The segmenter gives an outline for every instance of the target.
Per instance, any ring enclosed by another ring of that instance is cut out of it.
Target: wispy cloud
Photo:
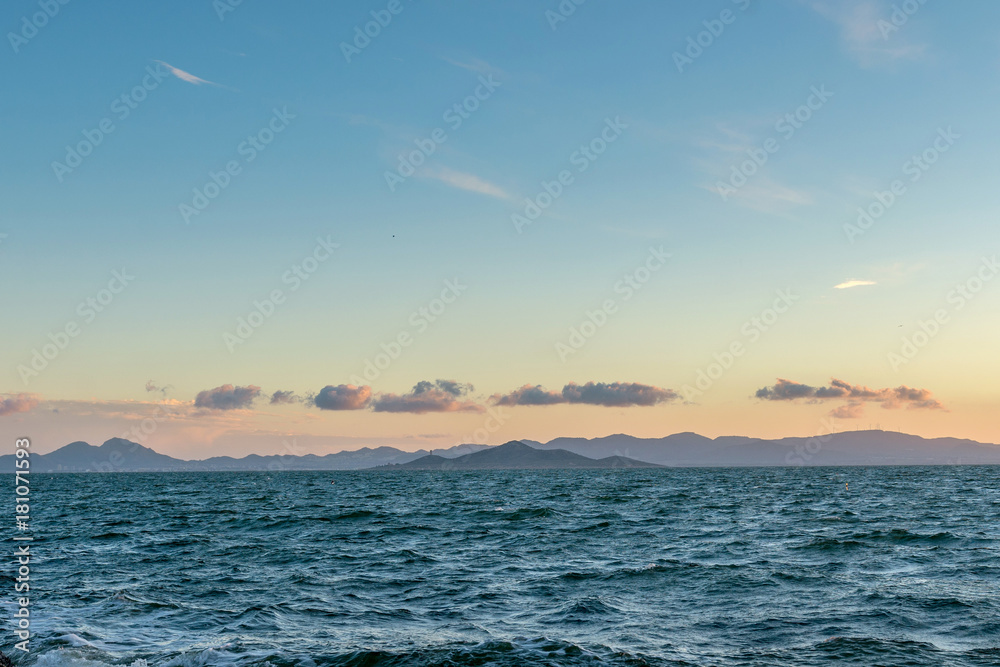
[[[830,412],[830,416],[836,419],[856,419],[862,417],[864,413],[864,404],[860,402],[850,402],[836,408]]]
[[[451,187],[503,199],[509,199],[510,195],[500,187],[472,174],[457,171],[442,167],[427,169],[421,172],[422,177],[439,181]]]
[[[834,286],[834,289],[847,289],[855,287],[875,285],[878,284],[874,281],[866,280],[848,280],[850,281],[843,282]]]
[[[169,70],[172,75],[181,80],[196,85],[208,84],[209,85],[219,86],[221,85],[204,79],[173,66],[163,61],[157,60],[154,62],[156,62]]]
[[[172,385],[168,385],[160,386],[156,384],[152,379],[146,383],[145,388],[146,392],[159,392],[165,397],[169,390],[173,388]]]
[[[452,65],[479,74],[502,74],[501,70],[478,58],[472,58],[464,61],[454,59],[447,57],[443,57],[442,59]]]
[[[301,399],[296,395],[294,391],[277,390],[272,393],[269,403],[272,405],[287,404],[301,402]]]
[[[916,60],[925,55],[928,45],[911,41],[890,21],[894,8],[879,0],[805,0],[807,5],[823,17],[838,26],[845,50],[863,67],[873,67],[903,60]]]
[[[733,202],[748,208],[765,213],[777,213],[785,211],[792,207],[812,204],[814,201],[812,196],[805,191],[783,185],[765,176],[760,176],[754,182],[749,182],[734,193],[729,195],[729,199]],[[714,184],[706,188],[718,194],[718,186]]]
[[[734,173],[748,161],[751,152],[759,152],[766,138],[775,138],[774,118],[770,116],[758,116],[716,122],[712,128],[694,139],[692,143],[698,152],[695,164],[710,180],[699,186],[730,203],[764,213],[784,213],[796,207],[815,203],[812,195],[804,190],[794,188],[777,181],[773,175],[771,163],[756,167],[749,177],[742,173],[743,178],[738,186],[733,186]]]
[[[601,225],[599,228],[607,233],[629,237],[653,240],[666,238],[670,236],[667,230],[660,228],[635,228],[616,225]]]

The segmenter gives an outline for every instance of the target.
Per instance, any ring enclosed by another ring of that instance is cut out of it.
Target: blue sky
[[[213,2],[130,3],[112,12],[70,1],[25,41],[24,23],[42,10],[37,2],[9,2],[3,13],[4,132],[0,166],[0,270],[5,328],[2,395],[25,406],[0,418],[3,429],[37,429],[57,443],[116,435],[162,398],[190,410],[150,441],[168,448],[260,434],[255,452],[290,434],[394,443],[425,432],[431,445],[451,445],[483,420],[472,412],[393,415],[320,410],[308,396],[350,382],[386,342],[411,329],[410,316],[456,279],[469,286],[370,386],[373,395],[407,393],[419,382],[442,378],[475,385],[464,399],[480,404],[528,383],[557,391],[567,383],[633,383],[680,392],[785,288],[800,298],[704,395],[629,407],[597,405],[520,406],[492,438],[673,432],[803,434],[840,406],[843,428],[883,421],[914,432],[1000,439],[988,417],[997,400],[995,343],[1000,288],[988,282],[959,312],[947,296],[996,251],[994,190],[1000,8],[991,3],[910,2],[911,14],[892,31],[893,5],[872,0],[678,3],[586,1],[563,21],[551,22],[559,2],[400,2],[390,23],[347,63],[342,45],[390,2],[243,3],[221,15]],[[837,378],[859,387],[924,389],[942,408],[861,409],[819,400],[759,400],[754,393],[780,378],[818,388]],[[561,359],[556,345],[615,292],[618,281],[644,263],[652,247],[672,256],[577,352]],[[25,382],[19,369],[124,267],[136,277],[39,375]],[[195,410],[197,393],[229,384],[295,391],[303,402],[272,408],[263,400],[232,410]],[[250,338],[230,352],[223,337],[275,288],[288,297]],[[384,176],[439,127],[448,135],[414,174],[391,191]],[[574,178],[544,214],[518,233],[511,219],[566,169]],[[906,191],[853,243],[844,229],[898,178]],[[179,209],[234,159],[240,170],[205,210],[185,221]],[[890,356],[942,307],[949,320],[914,357],[894,367]],[[724,199],[716,187],[771,138],[777,148],[736,193]],[[294,293],[282,276],[314,251],[320,237],[340,246]],[[52,167],[107,118],[115,127],[70,174]],[[609,120],[624,130],[580,173],[577,150],[598,138]],[[250,163],[239,147],[268,126],[277,112],[286,125]],[[815,89],[831,92],[788,137],[775,123],[809,103]],[[914,183],[906,162],[932,148],[941,131],[953,138]],[[493,88],[455,129],[444,115],[483,86]],[[121,119],[122,102],[152,69],[163,79]],[[679,72],[690,39],[707,44]],[[834,289],[852,279],[873,284]],[[146,392],[150,379],[169,392]]]

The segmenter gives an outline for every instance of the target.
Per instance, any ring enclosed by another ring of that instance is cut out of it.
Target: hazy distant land
[[[817,465],[909,465],[1000,464],[1000,446],[955,438],[926,439],[913,435],[875,430],[845,432],[829,435],[768,440],[739,436],[711,438],[688,432],[657,438],[639,438],[622,434],[591,439],[563,437],[544,443],[527,440],[515,441],[496,447],[468,444],[441,450],[408,452],[390,447],[365,448],[319,456],[250,455],[238,459],[226,456],[192,461],[176,459],[122,438],[114,438],[97,447],[78,440],[48,454],[32,456],[33,472],[109,472],[320,470],[357,470],[375,468],[383,470],[442,469],[466,470],[487,469],[601,468],[673,466],[696,467]],[[0,469],[14,470],[13,454],[0,457]]]

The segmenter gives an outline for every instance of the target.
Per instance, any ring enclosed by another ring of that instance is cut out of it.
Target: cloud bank
[[[370,410],[374,412],[416,414],[462,412],[484,412],[489,404],[500,406],[536,406],[562,404],[590,405],[612,407],[652,406],[680,399],[680,395],[672,390],[639,383],[606,382],[567,383],[560,392],[549,391],[540,385],[525,385],[506,394],[494,394],[486,401],[473,397],[474,386],[446,378],[433,381],[419,381],[408,393],[375,393],[370,386],[345,384],[324,386],[319,392],[302,397],[291,390],[277,390],[263,398],[271,405],[305,403],[325,411],[351,411]],[[261,388],[252,384],[244,387],[227,384],[197,394],[193,407],[220,411],[249,409],[262,394]],[[162,391],[151,381],[147,387],[149,391]]]

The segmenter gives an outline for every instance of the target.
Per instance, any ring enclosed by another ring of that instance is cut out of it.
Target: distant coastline
[[[250,455],[240,458],[224,456],[190,461],[171,457],[129,440],[114,438],[97,447],[78,440],[52,452],[31,457],[33,472],[182,472],[316,470],[383,470],[588,469],[635,467],[743,467],[917,465],[1000,465],[1000,446],[965,439],[947,438],[926,439],[915,435],[877,430],[844,432],[820,436],[770,440],[738,436],[707,437],[688,432],[657,438],[642,438],[621,434],[597,438],[558,438],[545,443],[525,439],[496,446],[467,444],[441,450],[408,452],[391,447],[364,448],[325,455]],[[0,456],[0,470],[14,471],[14,455]]]

